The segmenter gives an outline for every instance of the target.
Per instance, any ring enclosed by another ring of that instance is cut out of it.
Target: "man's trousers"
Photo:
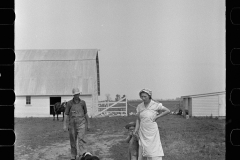
[[[85,129],[85,124],[86,122],[85,117],[71,117],[70,121],[69,122],[69,133],[71,149],[71,154],[73,158],[77,156],[77,142],[78,140],[78,145],[79,153],[80,155],[84,153],[85,152],[85,148],[84,146],[86,142],[84,141]]]

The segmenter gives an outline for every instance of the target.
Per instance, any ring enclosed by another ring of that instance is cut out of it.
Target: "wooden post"
[[[126,116],[128,116],[128,112],[127,99],[125,95],[126,101]]]
[[[124,100],[126,98],[122,98],[124,99],[121,99],[118,101],[114,103],[108,107],[107,107],[101,111],[97,113],[94,117],[104,112],[105,111],[106,111],[110,108],[117,104],[118,103]]]

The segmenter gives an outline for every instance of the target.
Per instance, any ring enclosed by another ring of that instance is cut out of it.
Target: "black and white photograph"
[[[224,160],[226,155],[225,135],[226,115],[226,98],[225,15],[225,0],[22,0],[15,2],[14,42],[15,46],[14,81],[15,102],[14,107],[14,128],[16,139],[14,146],[14,157],[18,160],[162,160]]]

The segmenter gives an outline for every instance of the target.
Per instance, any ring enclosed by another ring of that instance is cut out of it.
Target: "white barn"
[[[16,50],[15,53],[16,57],[15,62],[15,71],[14,88],[16,97],[15,104],[15,117],[52,117],[53,105],[57,102],[69,101],[73,98],[72,94],[72,90],[74,87],[78,87],[82,93],[79,97],[86,101],[89,116],[93,115],[97,112],[98,102],[98,97],[100,94],[100,83],[99,68],[98,49],[50,49],[48,50]]]
[[[221,117],[225,117],[226,115],[226,103],[225,99],[226,93],[225,91],[221,92],[218,92],[202,94],[193,95],[183,96],[180,98],[182,99],[183,111],[188,110],[189,117],[190,116],[206,116]]]

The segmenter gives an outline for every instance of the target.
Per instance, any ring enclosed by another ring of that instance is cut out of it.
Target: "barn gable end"
[[[82,94],[86,98],[91,102],[89,107],[90,115],[94,113],[96,109],[98,101],[98,95],[100,95],[100,83],[99,68],[98,49],[61,49],[55,50],[52,49],[48,50],[15,50],[16,57],[15,64],[15,77],[14,81],[15,85],[15,91],[16,97],[20,97],[33,96],[38,99],[38,98],[45,97],[45,102],[47,97],[67,97],[72,96],[72,88],[77,87],[81,90]],[[26,107],[26,105],[23,106],[23,104],[19,106],[15,103],[17,107]],[[46,105],[47,101],[43,104]],[[47,116],[50,113],[46,113]]]

